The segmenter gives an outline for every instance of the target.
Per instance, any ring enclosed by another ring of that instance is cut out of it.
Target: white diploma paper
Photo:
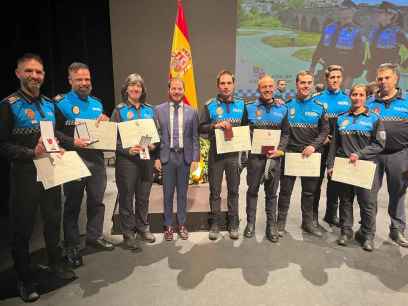
[[[320,173],[321,153],[312,153],[309,157],[305,157],[300,153],[285,153],[285,165],[284,174],[289,176],[310,177],[320,177]]]
[[[42,182],[44,189],[48,189],[65,183],[70,181],[77,180],[84,177],[90,176],[91,174],[89,170],[85,164],[79,156],[76,151],[67,151],[61,156],[55,153],[49,154],[45,157],[42,157],[34,160],[34,163],[37,170],[37,174],[38,180]]]
[[[233,133],[233,138],[228,141],[225,140],[224,135],[224,131],[221,129],[216,129],[215,132],[216,142],[217,154],[227,153],[232,152],[246,151],[251,150],[250,130],[248,126],[242,126],[238,127],[232,127]]]
[[[122,148],[129,148],[134,146],[140,144],[141,139],[143,136],[147,137],[151,137],[151,143],[156,143],[160,142],[160,138],[153,119],[140,119],[136,120],[132,120],[118,123],[118,128],[122,143]]]
[[[376,168],[376,164],[370,161],[361,160],[357,160],[354,164],[350,162],[348,158],[344,158],[336,157],[333,169],[332,180],[335,181],[348,184],[355,186],[360,187],[371,190],[374,178]]]
[[[75,121],[79,123],[82,122],[86,122],[86,126],[88,130],[91,139],[97,139],[98,141],[87,146],[86,149],[96,149],[110,151],[115,151],[117,142],[117,124],[114,122],[104,121],[100,121],[98,125],[96,120],[82,119],[78,119]]]
[[[262,152],[262,146],[274,146],[276,150],[277,146],[278,147],[280,140],[281,131],[279,130],[258,129],[254,129],[253,133],[251,153],[256,154],[261,154]]]

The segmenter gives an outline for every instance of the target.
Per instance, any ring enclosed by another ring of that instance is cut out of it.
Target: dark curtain
[[[0,73],[2,82],[0,88],[0,99],[6,97],[18,88],[19,84],[14,74],[17,59],[26,52],[38,53],[43,59],[46,73],[45,81],[42,90],[43,94],[52,97],[59,93],[65,93],[70,89],[67,79],[67,66],[74,61],[84,62],[90,66],[93,85],[93,94],[103,101],[106,114],[110,114],[115,104],[114,99],[112,56],[109,13],[109,0],[82,1],[72,0],[62,0],[58,1],[43,0],[26,2],[16,1],[7,2],[7,10],[2,10],[2,18],[0,18],[1,34],[0,44],[2,52],[0,59]],[[0,169],[2,178],[0,214],[7,215],[8,191],[8,164],[3,158],[0,162]]]

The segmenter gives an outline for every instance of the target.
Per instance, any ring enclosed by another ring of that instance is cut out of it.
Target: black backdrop
[[[91,70],[93,85],[93,94],[103,100],[105,112],[110,113],[114,106],[114,92],[109,10],[109,0],[80,1],[74,0],[46,0],[25,2],[25,1],[8,1],[7,10],[2,10],[0,21],[1,36],[0,43],[2,53],[0,57],[0,97],[5,97],[15,91],[19,84],[14,74],[16,60],[23,54],[27,52],[37,53],[43,58],[46,74],[45,81],[42,90],[44,94],[51,97],[59,93],[63,93],[69,90],[67,79],[67,66],[74,61],[80,61],[88,64]],[[8,191],[8,163],[4,160],[0,160],[0,172],[2,176],[0,214],[7,215]]]

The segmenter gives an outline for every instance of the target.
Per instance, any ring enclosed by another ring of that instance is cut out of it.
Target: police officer
[[[306,158],[315,152],[321,152],[323,144],[329,133],[329,125],[327,115],[323,106],[311,96],[311,91],[313,87],[313,75],[307,71],[301,71],[297,74],[296,81],[297,96],[287,103],[289,128],[290,132],[286,152],[302,153]],[[323,235],[321,231],[313,222],[313,206],[315,194],[319,184],[319,177],[301,177],[302,189],[301,201],[302,217],[302,229],[307,232],[319,237]],[[281,185],[278,203],[278,216],[277,220],[278,226],[278,232],[282,236],[284,232],[289,208],[290,200],[296,177],[283,175],[281,178]]]
[[[277,80],[277,85],[276,90],[274,93],[274,98],[279,99],[286,103],[288,101],[291,99],[291,93],[290,91],[286,89],[287,84],[286,80],[280,79],[281,80]]]
[[[379,25],[376,26],[370,31],[368,39],[369,39],[370,57],[367,61],[367,71],[366,78],[369,82],[375,80],[376,76],[376,69],[380,64],[385,63],[401,64],[400,50],[400,46],[403,45],[408,49],[408,40],[402,27],[402,16],[397,7],[391,3],[383,1],[379,6],[375,15]],[[408,59],[401,65],[405,67],[408,66]]]
[[[40,182],[37,182],[37,173],[32,159],[43,156],[46,152],[40,137],[40,120],[52,121],[55,126],[55,106],[53,101],[41,94],[40,89],[43,83],[45,74],[42,59],[36,54],[25,54],[17,62],[16,76],[20,81],[20,89],[5,99],[0,104],[0,153],[11,161],[10,223],[12,227],[12,255],[18,278],[18,288],[21,298],[26,302],[33,302],[39,298],[33,274],[30,270],[29,242],[32,233],[37,210],[40,205],[44,228],[44,235],[50,268],[60,279],[71,279],[75,278],[74,272],[61,265],[61,252],[59,247],[61,216],[61,190],[60,186],[45,190]],[[55,132],[60,141],[64,141],[60,134]]]
[[[367,97],[367,88],[363,85],[356,85],[352,87],[350,94],[352,106],[349,111],[339,115],[336,123],[327,164],[329,177],[331,176],[333,169],[335,157],[349,158],[350,163],[356,163],[360,160],[367,160],[376,161],[376,156],[383,150],[385,143],[385,130],[378,114],[369,111],[365,104]],[[367,251],[373,251],[374,247],[373,239],[375,235],[376,224],[378,183],[378,173],[374,181],[374,185],[371,190],[342,183],[332,181],[338,191],[340,199],[340,221],[341,233],[337,242],[339,245],[346,246],[348,241],[353,238],[353,208],[354,194],[356,194],[358,202],[360,206],[361,226],[355,237],[362,245],[363,249]]]
[[[279,185],[280,173],[280,157],[285,149],[288,138],[288,134],[287,107],[283,104],[277,104],[273,95],[275,87],[274,81],[268,74],[259,79],[258,84],[258,90],[261,96],[255,101],[247,104],[248,119],[251,129],[281,130],[281,139],[278,147],[273,149],[265,154],[250,154],[247,169],[247,183],[248,187],[246,199],[247,203],[246,211],[247,215],[247,225],[244,232],[245,237],[250,238],[254,236],[255,230],[256,213],[259,188],[263,180],[265,192],[265,208],[267,217],[266,234],[267,239],[276,243],[279,239],[276,220],[277,216],[277,190]]]
[[[384,151],[379,155],[378,160],[379,179],[381,185],[383,178],[385,172],[387,176],[387,185],[389,196],[388,212],[391,218],[390,233],[389,235],[392,240],[402,247],[408,247],[408,240],[405,238],[404,233],[406,227],[405,204],[405,196],[408,180],[408,99],[403,96],[401,91],[397,87],[399,76],[398,67],[393,64],[382,64],[377,71],[377,80],[379,87],[379,91],[374,102],[370,103],[370,110],[378,114],[383,122],[387,136]]]
[[[313,55],[311,65],[309,71],[314,73],[316,65],[319,63],[326,67],[333,64],[341,65],[344,70],[344,84],[345,88],[349,88],[352,82],[352,79],[361,75],[364,68],[363,64],[365,53],[365,46],[363,41],[361,28],[353,23],[353,17],[357,6],[350,0],[344,0],[338,11],[339,16],[339,21],[328,24],[324,29],[319,43]],[[319,82],[323,82],[324,76],[317,78]]]
[[[92,175],[78,181],[74,181],[64,184],[63,188],[66,199],[64,207],[63,223],[64,231],[64,239],[66,250],[66,259],[68,263],[74,267],[82,266],[83,262],[82,257],[79,252],[80,240],[80,236],[78,222],[81,205],[85,188],[87,192],[87,234],[86,241],[88,245],[104,250],[111,250],[115,247],[103,237],[103,227],[105,208],[103,201],[104,194],[107,182],[106,171],[103,153],[97,150],[84,149],[88,144],[81,139],[76,139],[75,144],[78,148],[78,153],[89,169]],[[62,132],[70,137],[74,137],[75,123],[75,119],[94,119],[107,121],[110,118],[103,114],[103,106],[100,100],[90,95],[92,88],[90,70],[86,64],[74,62],[68,67],[68,79],[72,89],[71,91],[64,95],[57,95],[54,99],[57,106],[57,120],[63,127]]]
[[[142,239],[148,242],[153,243],[155,239],[154,235],[149,231],[148,213],[150,191],[153,181],[153,166],[155,158],[151,155],[149,159],[141,159],[139,152],[145,149],[138,145],[128,148],[123,148],[119,134],[116,155],[115,170],[116,184],[118,189],[119,211],[121,226],[126,247],[132,250],[141,248],[135,234],[139,233]],[[121,91],[123,103],[118,104],[113,112],[112,117],[115,122],[123,122],[131,120],[148,119],[154,120],[154,111],[153,107],[145,103],[146,97],[146,91],[142,77],[138,74],[134,73],[128,76],[125,81]],[[149,144],[147,150],[155,150],[155,144]],[[133,198],[135,207],[133,209]]]
[[[336,65],[331,65],[326,68],[325,74],[327,89],[314,96],[316,101],[324,106],[329,119],[330,131],[328,138],[325,141],[322,148],[321,163],[321,174],[318,187],[315,195],[313,211],[314,223],[318,223],[318,217],[319,203],[321,191],[321,187],[325,172],[327,157],[329,150],[330,137],[332,137],[335,125],[335,121],[338,115],[348,110],[351,106],[349,98],[341,89],[343,78],[343,67]],[[334,187],[330,177],[329,178],[327,184],[327,193],[326,212],[323,220],[332,226],[337,226],[339,221],[337,216],[338,202],[338,195],[336,189]]]
[[[217,79],[218,95],[214,98],[209,100],[204,107],[200,115],[200,133],[208,134],[210,139],[210,145],[208,161],[210,196],[209,198],[211,211],[211,225],[209,235],[209,240],[216,240],[219,235],[219,221],[221,210],[221,197],[220,197],[223,175],[225,170],[228,193],[228,216],[229,234],[231,239],[239,239],[239,234],[238,230],[239,224],[238,205],[240,177],[239,162],[239,154],[235,152],[222,154],[217,154],[216,149],[215,136],[214,129],[229,129],[233,126],[247,125],[247,113],[245,107],[244,101],[234,97],[235,76],[229,71],[223,70],[218,73]]]

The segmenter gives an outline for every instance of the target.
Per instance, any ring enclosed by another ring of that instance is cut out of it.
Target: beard
[[[90,94],[92,90],[92,87],[90,86],[88,87],[81,87],[76,90],[79,96],[82,97],[88,97]]]
[[[41,81],[31,79],[27,78],[29,79],[21,79],[21,87],[25,89],[27,91],[34,96],[38,95],[40,89],[43,82]]]

